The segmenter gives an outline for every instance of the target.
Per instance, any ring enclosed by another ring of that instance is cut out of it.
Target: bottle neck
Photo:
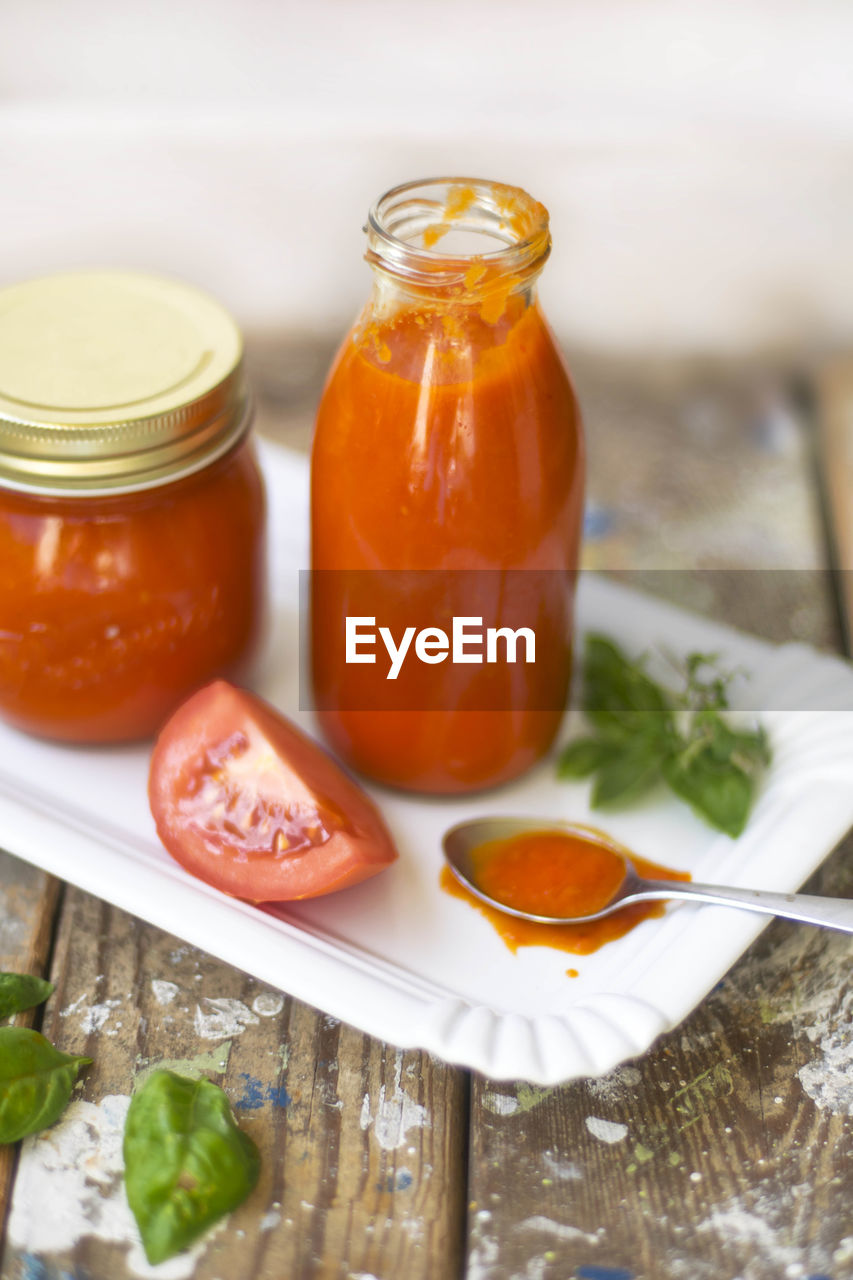
[[[386,314],[406,306],[422,310],[473,309],[489,324],[505,315],[510,297],[521,300],[512,307],[526,308],[535,297],[535,282],[551,250],[547,210],[521,189],[502,184],[473,179],[436,179],[399,186],[385,195],[371,208],[366,229],[368,240],[366,258],[375,272],[374,310]]]
[[[452,291],[413,287],[376,269],[368,310],[371,320],[378,323],[390,322],[403,313],[414,314],[432,329],[437,322],[451,338],[455,318],[457,335],[474,324],[500,330],[515,322],[537,299],[536,278],[520,281],[513,277],[502,276],[489,282],[482,288],[465,287]]]

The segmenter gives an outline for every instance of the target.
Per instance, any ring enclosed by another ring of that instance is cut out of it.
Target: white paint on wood
[[[230,1038],[243,1033],[248,1026],[258,1024],[259,1020],[256,1014],[252,1012],[244,1002],[233,998],[211,998],[205,997],[195,1006],[194,1025],[197,1034],[206,1039],[219,1039]]]
[[[810,1040],[818,1045],[819,1055],[799,1068],[797,1075],[804,1090],[816,1105],[837,1114],[853,1115],[853,991],[847,991],[838,1009],[830,1010],[823,1006],[805,1030]]]
[[[628,1127],[624,1124],[610,1121],[594,1116],[586,1116],[585,1123],[587,1130],[597,1139],[608,1144],[614,1144],[624,1140],[628,1132]]]
[[[800,1201],[809,1194],[808,1188],[796,1185],[782,1190],[748,1192],[731,1198],[711,1208],[707,1216],[694,1228],[700,1240],[713,1234],[719,1242],[726,1261],[745,1258],[748,1252],[761,1260],[766,1272],[791,1279],[829,1270],[833,1260],[819,1240],[803,1248],[791,1243],[791,1224],[797,1216]]]
[[[431,1122],[427,1108],[411,1099],[401,1086],[402,1070],[402,1052],[397,1050],[395,1055],[394,1082],[391,1090],[387,1092],[385,1084],[381,1085],[375,1110],[372,1106],[369,1094],[364,1096],[360,1118],[361,1129],[365,1130],[372,1125],[374,1137],[384,1150],[396,1150],[406,1144],[408,1131],[413,1128],[430,1128]]]
[[[157,1002],[160,1006],[166,1006],[172,1003],[178,995],[180,989],[178,985],[172,982],[160,979],[152,979],[151,982],[152,991]]]
[[[88,993],[84,992],[74,1001],[60,1012],[59,1017],[66,1018],[79,1014],[78,1026],[85,1035],[90,1035],[99,1031],[104,1027],[113,1011],[121,1006],[121,999],[117,997],[87,1004]]]
[[[511,1095],[501,1094],[493,1092],[486,1092],[483,1096],[483,1105],[485,1109],[496,1115],[503,1116],[509,1116],[515,1114],[519,1109],[519,1103],[517,1098]]]
[[[524,1231],[536,1231],[550,1234],[561,1240],[583,1241],[590,1245],[598,1245],[599,1241],[598,1235],[586,1232],[576,1226],[559,1222],[542,1215],[537,1215],[525,1219],[518,1224],[517,1230]]]
[[[282,1010],[284,1003],[284,997],[278,992],[261,992],[253,1001],[252,1008],[255,1013],[262,1017],[274,1017]]]
[[[57,1125],[23,1142],[8,1227],[12,1247],[42,1257],[69,1252],[85,1236],[127,1248],[126,1265],[128,1273],[143,1280],[190,1280],[205,1245],[203,1241],[188,1252],[155,1267],[147,1264],[136,1224],[129,1207],[124,1189],[122,1148],[124,1125],[130,1098],[123,1095],[109,1095],[96,1104],[81,1100],[73,1101]]]

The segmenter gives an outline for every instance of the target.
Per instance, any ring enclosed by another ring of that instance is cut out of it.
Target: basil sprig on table
[[[722,714],[728,707],[727,688],[733,676],[720,672],[714,655],[689,653],[683,671],[684,688],[676,693],[656,683],[646,672],[644,661],[633,662],[607,637],[591,633],[585,640],[582,707],[596,733],[569,743],[558,759],[558,777],[575,780],[595,774],[591,799],[594,808],[614,807],[635,801],[662,779],[708,823],[735,838],[743,831],[754,797],[757,779],[771,757],[764,729],[744,730],[733,728]]]
[[[91,1063],[92,1059],[66,1054],[58,1050],[39,1033],[29,1028],[6,1026],[0,1029],[0,1143],[11,1143],[45,1128],[54,1123],[66,1107],[80,1067]]]
[[[19,973],[1,972],[0,977],[0,1019],[4,1019],[14,1014],[31,1008],[45,1001],[54,990],[53,984],[39,977]]]
[[[205,1079],[191,1080],[164,1069],[152,1073],[131,1100],[124,1132],[125,1181],[128,1200],[139,1227],[148,1261],[153,1265],[166,1260],[189,1245],[223,1215],[237,1207],[251,1192],[259,1176],[260,1158],[254,1142],[235,1124],[226,1095],[218,1086]]]

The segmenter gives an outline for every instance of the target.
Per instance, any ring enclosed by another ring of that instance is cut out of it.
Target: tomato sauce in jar
[[[572,605],[579,549],[584,467],[580,415],[569,378],[537,300],[534,286],[550,248],[547,211],[518,188],[461,180],[411,184],[388,193],[370,212],[368,259],[376,272],[374,294],[336,359],[319,408],[312,460],[312,656],[314,695],[324,733],[338,752],[364,774],[388,784],[422,792],[462,793],[504,782],[530,767],[549,749],[561,721],[571,670]],[[414,621],[427,622],[431,606],[435,615],[491,616],[499,625],[517,625],[520,612],[537,620],[535,667],[498,671],[479,665],[409,663],[397,705],[389,702],[375,670],[347,662],[340,639],[346,617],[366,612],[398,634]]]
[[[217,303],[186,285],[133,273],[85,272],[49,278],[0,291],[0,716],[36,735],[79,744],[127,741],[151,737],[186,695],[217,675],[240,675],[259,641],[264,595],[265,525],[263,484],[248,434],[250,415],[242,373],[242,342],[234,322]]]

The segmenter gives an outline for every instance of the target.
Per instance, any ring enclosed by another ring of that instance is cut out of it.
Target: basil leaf
[[[80,1067],[90,1063],[91,1059],[62,1053],[40,1034],[28,1028],[7,1026],[0,1028],[0,1143],[10,1143],[52,1125],[66,1107]]]
[[[754,779],[728,757],[720,758],[715,752],[714,745],[710,744],[698,752],[688,751],[667,761],[663,767],[667,781],[674,792],[690,804],[697,813],[712,825],[732,837],[740,836],[746,824],[754,796]]]
[[[18,1012],[37,1006],[46,1000],[54,989],[53,984],[41,978],[22,974],[3,972],[0,976],[0,1020]]]
[[[654,736],[645,735],[627,744],[623,750],[614,755],[599,768],[592,792],[591,801],[592,808],[603,808],[632,803],[648,791],[660,778],[662,764],[666,757],[666,749],[664,743]]]
[[[731,760],[745,772],[751,776],[757,773],[771,761],[771,752],[766,733],[762,727],[753,732],[741,732],[732,734],[732,741]]]
[[[602,732],[614,733],[619,736],[635,733],[645,722],[645,717],[637,713],[654,712],[660,719],[658,727],[662,733],[670,730],[672,721],[670,701],[665,691],[645,674],[641,664],[631,663],[617,646],[603,635],[590,634],[586,637],[583,663],[584,681],[582,705],[587,717]]]
[[[770,759],[769,743],[762,728],[752,732],[735,731],[715,712],[704,712],[694,720],[693,735],[682,750],[672,756],[665,766],[665,775],[672,789],[712,825],[734,837],[743,832],[753,801],[757,776]]]
[[[582,738],[568,744],[559,755],[557,763],[557,777],[564,779],[583,779],[598,769],[620,749],[617,745],[600,738]]]
[[[125,1182],[128,1200],[139,1227],[148,1260],[154,1266],[191,1245],[208,1227],[240,1204],[251,1192],[259,1176],[260,1162],[256,1144],[236,1126],[225,1092],[206,1079],[191,1080],[162,1069],[151,1074],[130,1102],[124,1133]]]

